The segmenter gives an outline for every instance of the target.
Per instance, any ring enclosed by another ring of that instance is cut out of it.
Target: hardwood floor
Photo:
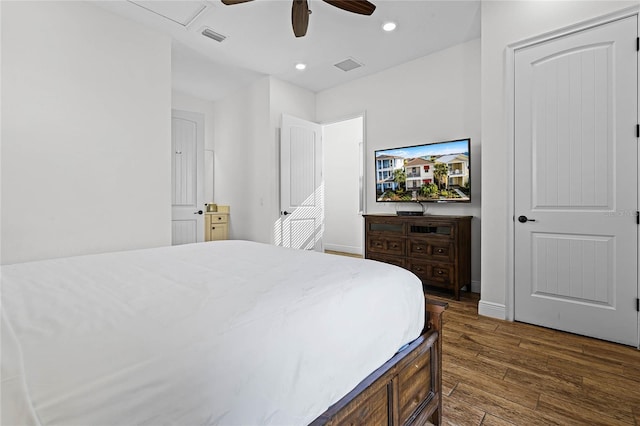
[[[478,296],[464,292],[460,302],[444,297],[432,297],[449,302],[449,308],[444,314],[443,363],[443,425],[477,425],[492,426],[515,425],[640,425],[640,351],[629,347],[521,323],[504,321],[478,316],[477,311]]]
[[[429,296],[449,303],[449,309],[444,313],[443,364],[443,424],[460,426],[599,425],[629,425],[640,426],[640,350],[630,347],[517,322],[511,322],[477,316],[478,294],[462,292],[461,301],[455,301],[451,296]]]

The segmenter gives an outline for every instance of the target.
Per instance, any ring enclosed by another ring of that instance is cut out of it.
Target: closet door
[[[203,182],[204,158],[204,115],[195,113],[175,110],[172,113],[172,245],[200,242],[204,241],[204,187]]]
[[[629,17],[517,50],[515,56],[515,320],[631,345],[638,346],[638,313],[636,309],[638,290],[638,142],[636,135],[637,113],[637,17]]]

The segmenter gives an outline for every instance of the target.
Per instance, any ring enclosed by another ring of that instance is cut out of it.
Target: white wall
[[[391,203],[375,203],[374,151],[378,149],[405,146],[468,137],[472,139],[471,158],[472,204],[429,205],[428,213],[473,215],[472,236],[472,279],[474,283],[474,291],[479,287],[480,273],[480,175],[481,154],[480,129],[480,40],[472,40],[364,78],[317,93],[317,119],[321,122],[328,122],[366,111],[366,158],[365,162],[366,208],[367,213],[395,212],[395,205]]]
[[[512,278],[507,275],[507,263],[508,227],[512,219],[509,215],[509,182],[513,179],[508,174],[509,154],[506,96],[505,54],[507,45],[630,6],[639,5],[638,1],[627,2],[609,1],[483,1],[481,10],[482,76],[482,180],[483,184],[482,221],[482,281],[480,313],[505,318],[507,286],[513,286]]]
[[[259,228],[261,210],[256,208],[260,203],[263,176],[272,174],[272,164],[261,156],[267,144],[271,141],[269,133],[269,78],[266,77],[214,104],[214,145],[216,149],[214,175],[216,203],[231,206],[230,228],[230,238],[267,242],[264,238],[265,230]]]
[[[2,264],[38,259],[171,244],[170,180],[171,47],[169,38],[155,33],[86,2],[2,2],[2,157],[1,161],[2,185]]]
[[[216,203],[231,205],[230,239],[244,239],[272,244],[274,240],[274,227],[278,226],[279,212],[279,131],[281,114],[285,113],[313,121],[315,113],[315,98],[313,93],[271,77],[264,77],[255,83],[219,101],[214,104],[215,185]]]
[[[360,165],[362,160],[360,150],[360,145],[363,141],[363,117],[359,117],[328,124],[323,126],[324,179],[325,183],[325,221],[324,244],[325,249],[363,255],[363,219],[359,210],[360,206]]]

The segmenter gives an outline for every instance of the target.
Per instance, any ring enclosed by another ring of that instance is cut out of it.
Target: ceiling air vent
[[[226,36],[225,36],[214,31],[208,28],[206,28],[202,31],[202,35],[203,35],[216,41],[221,42],[226,39]]]
[[[358,62],[351,58],[347,59],[333,65],[340,69],[346,72],[358,68],[362,66],[362,64]]]

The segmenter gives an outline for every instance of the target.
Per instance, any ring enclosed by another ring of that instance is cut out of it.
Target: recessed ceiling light
[[[302,70],[306,69],[306,64],[302,63],[297,63],[295,66],[296,69],[298,70]]]
[[[396,23],[392,22],[385,22],[382,27],[384,31],[385,31],[389,32],[395,30],[397,26]]]

